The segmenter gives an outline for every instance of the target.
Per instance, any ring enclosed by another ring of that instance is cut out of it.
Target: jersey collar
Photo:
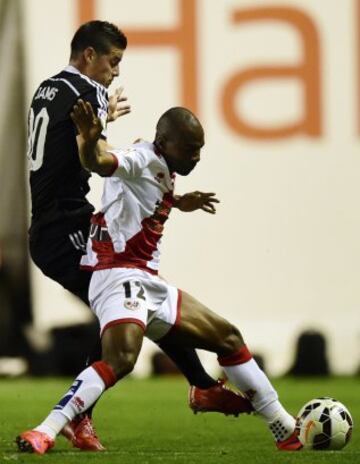
[[[75,66],[69,64],[69,65],[66,66],[63,71],[66,72],[73,74],[76,74],[84,77],[84,78],[89,80],[95,84],[95,85],[105,89],[107,93],[107,91],[106,87],[92,79],[87,76],[79,71]]]
[[[68,72],[74,74],[82,74],[77,68],[71,65],[67,65],[64,70],[66,72]]]

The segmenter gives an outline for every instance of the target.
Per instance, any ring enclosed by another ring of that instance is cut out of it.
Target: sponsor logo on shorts
[[[140,304],[141,304],[138,300],[126,299],[125,298],[124,304],[125,308],[129,309],[130,310],[135,310],[140,309]]]

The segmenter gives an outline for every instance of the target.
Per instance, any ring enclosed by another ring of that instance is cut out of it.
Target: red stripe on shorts
[[[144,323],[141,321],[137,319],[133,318],[125,318],[123,319],[119,319],[111,321],[105,325],[101,332],[101,338],[107,328],[114,326],[126,323],[132,323],[136,324],[141,327],[144,332],[145,332],[146,327]]]

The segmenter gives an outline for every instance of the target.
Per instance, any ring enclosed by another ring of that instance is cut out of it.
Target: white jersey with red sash
[[[117,162],[117,167],[111,177],[105,178],[101,210],[92,217],[90,234],[87,246],[87,254],[81,259],[81,268],[94,271],[119,267],[126,268],[138,268],[157,275],[159,264],[159,246],[165,222],[168,218],[174,199],[173,195],[175,175],[171,174],[164,158],[156,150],[152,143],[144,142],[132,145],[128,150],[110,150]]]

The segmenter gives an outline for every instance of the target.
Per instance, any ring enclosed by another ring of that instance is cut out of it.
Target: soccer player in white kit
[[[211,351],[217,354],[219,363],[232,383],[244,393],[257,413],[266,421],[279,449],[293,451],[301,448],[295,429],[295,420],[280,403],[276,392],[265,374],[257,365],[237,328],[207,308],[190,295],[167,283],[158,276],[159,260],[159,246],[165,223],[173,206],[183,202],[183,210],[214,209],[214,195],[197,192],[180,197],[174,194],[175,174],[188,175],[200,160],[200,151],[204,144],[204,134],[201,124],[192,112],[182,107],[170,108],[158,121],[154,143],[141,142],[126,150],[102,150],[96,144],[101,131],[101,122],[94,114],[90,103],[80,100],[74,108],[72,116],[79,132],[79,152],[82,164],[105,177],[101,211],[93,217],[86,257],[82,261],[82,265],[93,271],[89,292],[91,308],[98,318],[101,326],[102,358],[80,373],[69,390],[47,417],[37,428],[19,435],[18,442],[21,450],[33,450],[42,455],[53,446],[55,438],[65,424],[97,401],[105,390],[132,371],[140,351],[144,335],[157,342],[171,331],[171,339],[174,344]]]

